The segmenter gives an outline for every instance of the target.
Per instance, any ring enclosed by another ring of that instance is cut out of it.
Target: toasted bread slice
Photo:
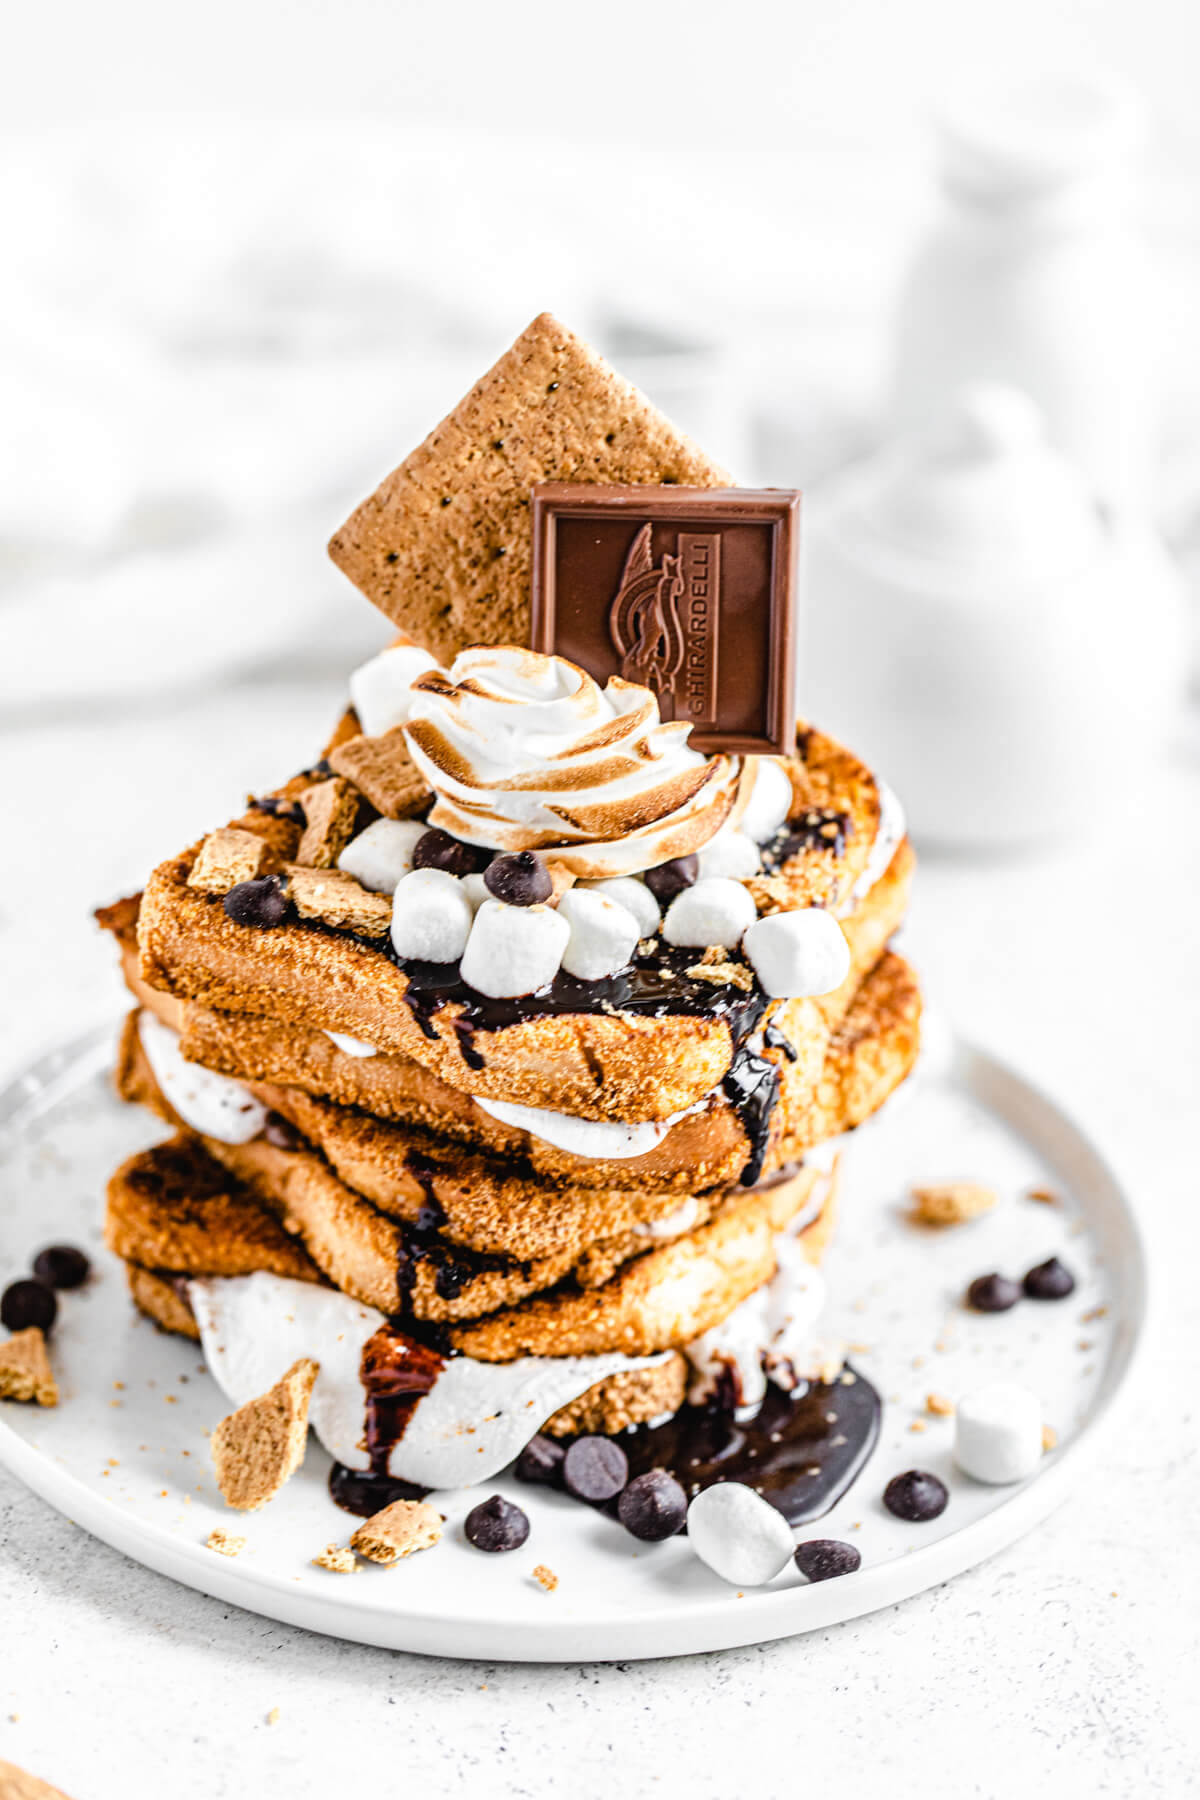
[[[818,1001],[769,1002],[759,993],[692,980],[683,974],[683,957],[655,953],[630,976],[585,985],[560,975],[550,989],[520,1002],[486,1002],[458,983],[450,964],[440,985],[425,987],[378,943],[294,917],[263,931],[235,923],[225,912],[221,896],[189,886],[200,845],[154,870],[143,897],[138,924],[142,978],[152,987],[215,1010],[266,1017],[281,1025],[339,1031],[366,1041],[388,1055],[412,1059],[460,1092],[602,1119],[642,1120],[667,1117],[694,1104],[721,1081],[743,1039],[768,1017],[780,1023],[802,1062],[815,1071],[823,1050],[825,1012]],[[833,837],[802,833],[776,874],[750,884],[761,911],[816,903],[839,908],[860,976],[878,952],[879,916],[886,910],[894,928],[894,895],[877,894],[880,883],[855,903],[854,886],[864,872],[880,822],[879,790],[867,769],[828,737],[807,728],[799,735],[797,756],[788,760],[797,818],[828,815],[838,822]],[[283,866],[294,860],[302,827],[284,814],[253,809],[231,827],[263,836]],[[312,771],[304,771],[271,801],[292,807],[311,784]],[[353,715],[338,729],[354,733]]]

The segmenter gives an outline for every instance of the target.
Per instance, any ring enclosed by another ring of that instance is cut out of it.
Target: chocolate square
[[[694,726],[690,742],[700,750],[784,755],[794,750],[795,712],[794,696],[799,493],[794,490],[711,489],[550,483],[533,487],[532,648],[569,658],[602,683],[614,674],[654,690],[664,720],[686,720]]]

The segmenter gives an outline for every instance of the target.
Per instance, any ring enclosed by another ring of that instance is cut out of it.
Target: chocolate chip
[[[686,1518],[688,1502],[683,1487],[669,1472],[655,1468],[637,1477],[623,1489],[618,1502],[618,1516],[621,1523],[632,1535],[644,1541],[655,1542],[664,1540],[678,1533]]]
[[[477,1548],[488,1553],[499,1553],[515,1550],[525,1543],[530,1533],[529,1519],[522,1509],[497,1494],[479,1504],[468,1513],[464,1522],[464,1530],[468,1540]]]
[[[54,1290],[39,1280],[21,1279],[9,1285],[0,1298],[0,1323],[9,1330],[15,1332],[35,1327],[48,1334],[56,1320],[58,1305]]]
[[[621,1492],[628,1480],[628,1462],[624,1451],[611,1439],[600,1436],[584,1436],[572,1443],[566,1453],[563,1468],[564,1486],[577,1499],[597,1503],[611,1499]]]
[[[897,1518],[910,1522],[923,1522],[937,1517],[945,1510],[949,1497],[947,1487],[933,1474],[917,1470],[910,1470],[894,1477],[887,1485],[883,1498],[885,1506]]]
[[[516,1463],[514,1473],[519,1480],[532,1484],[560,1486],[565,1449],[557,1440],[539,1434],[533,1438],[521,1453]]]
[[[270,1145],[292,1153],[305,1147],[305,1139],[296,1127],[283,1115],[275,1111],[269,1111],[264,1121],[262,1135]]]
[[[266,876],[238,883],[224,897],[224,909],[229,918],[239,925],[259,929],[267,929],[280,925],[286,913],[287,903],[277,876]]]
[[[91,1267],[89,1259],[84,1252],[70,1245],[53,1245],[42,1250],[33,1261],[33,1273],[37,1280],[52,1288],[68,1290],[80,1287],[87,1280]]]
[[[861,1564],[861,1554],[855,1546],[838,1540],[816,1539],[800,1544],[796,1550],[794,1560],[799,1571],[811,1582],[819,1582],[857,1571]]]
[[[531,851],[522,852],[498,857],[486,870],[483,877],[485,886],[494,897],[511,905],[528,906],[546,902],[553,892],[553,881],[543,860]]]
[[[1006,1311],[1014,1305],[1020,1297],[1020,1286],[1015,1282],[995,1271],[979,1277],[972,1281],[967,1290],[966,1298],[969,1308],[980,1312],[991,1313]]]
[[[643,880],[661,906],[667,906],[677,895],[696,881],[698,873],[698,857],[689,854],[645,871]]]
[[[417,840],[412,853],[413,869],[437,869],[459,877],[478,872],[489,860],[491,852],[466,844],[440,829],[430,828]]]
[[[1067,1297],[1075,1290],[1076,1280],[1070,1269],[1056,1257],[1052,1257],[1045,1262],[1030,1269],[1024,1277],[1023,1286],[1026,1295],[1036,1300],[1057,1300]]]

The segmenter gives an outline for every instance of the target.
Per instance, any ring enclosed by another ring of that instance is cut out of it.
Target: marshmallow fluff
[[[348,1034],[325,1029],[324,1033],[340,1052],[348,1056],[358,1059],[373,1057],[379,1054],[377,1047]]]
[[[464,955],[472,928],[473,909],[458,880],[447,872],[434,869],[418,869],[404,876],[397,885],[393,899],[391,938],[394,949],[401,958],[442,963],[455,962]]]
[[[553,980],[562,964],[571,928],[559,911],[544,905],[514,906],[490,897],[476,911],[459,972],[464,982],[491,998],[515,998],[535,991]]]
[[[795,998],[823,996],[840,986],[850,972],[850,951],[845,935],[834,916],[820,907],[812,907],[774,914],[756,920],[745,933],[743,947],[765,992],[773,998]]]
[[[411,705],[413,680],[436,667],[435,658],[415,645],[389,647],[353,672],[349,681],[351,699],[364,735],[376,736],[408,721]]]
[[[599,980],[616,973],[629,964],[642,933],[637,918],[620,902],[594,891],[577,891],[572,889],[564,893],[558,905],[558,916],[567,921],[569,936],[561,964],[568,974],[585,981]]]
[[[658,1121],[632,1123],[588,1120],[555,1111],[513,1104],[475,1096],[474,1104],[494,1118],[566,1152],[585,1159],[624,1160],[647,1154],[661,1143],[675,1124],[688,1115],[703,1110],[709,1103],[708,1096],[684,1110]]]
[[[844,913],[865,897],[886,872],[906,832],[906,819],[902,805],[893,789],[887,783],[877,779],[876,785],[880,806],[879,824],[863,871],[855,883],[847,902],[840,910]]]
[[[366,888],[384,894],[393,894],[400,880],[414,869],[412,857],[414,846],[427,829],[422,822],[378,819],[356,836],[339,855],[337,867],[355,877]]]
[[[674,946],[701,948],[716,945],[733,950],[756,918],[755,903],[747,888],[740,881],[719,877],[710,877],[682,890],[671,904],[663,924],[663,938]]]
[[[1018,1383],[994,1382],[975,1390],[960,1399],[956,1408],[954,1458],[960,1468],[976,1480],[991,1485],[1006,1485],[1024,1480],[1039,1466],[1043,1455],[1043,1423],[1041,1402],[1036,1394]]]
[[[796,1549],[792,1531],[784,1517],[750,1486],[732,1481],[719,1481],[697,1493],[687,1511],[687,1542],[699,1558],[722,1579],[740,1588],[760,1586],[772,1580],[787,1566]]]
[[[268,1110],[236,1081],[185,1060],[179,1048],[179,1035],[145,1009],[138,1014],[137,1026],[140,1042],[162,1093],[185,1124],[198,1133],[232,1145],[245,1144],[261,1134]]]
[[[385,1322],[384,1315],[333,1289],[259,1272],[248,1276],[191,1280],[187,1287],[208,1367],[228,1400],[236,1407],[267,1391],[299,1357],[310,1357],[320,1365],[308,1413],[310,1424],[329,1453],[350,1469],[366,1470],[370,1460],[363,1446],[366,1397],[359,1373],[364,1344]],[[616,1372],[661,1366],[671,1352],[630,1359],[617,1353],[577,1358],[525,1358],[491,1365],[468,1357],[449,1358],[430,1392],[418,1401],[402,1438],[389,1452],[390,1475],[432,1488],[456,1488],[487,1480],[508,1464],[553,1413]]]
[[[428,822],[467,842],[507,852],[554,847],[555,858],[580,880],[638,873],[698,848],[712,838],[730,815],[742,789],[742,760],[730,755],[705,756],[688,746],[689,723],[661,721],[657,700],[649,690],[614,677],[602,688],[584,671],[564,659],[511,647],[477,647],[460,653],[448,673],[434,672],[417,680],[406,735],[413,760],[437,796]]]

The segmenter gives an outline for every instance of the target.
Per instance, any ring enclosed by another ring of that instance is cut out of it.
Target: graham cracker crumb
[[[575,884],[576,876],[559,860],[547,860],[545,866],[552,879],[552,892],[545,904],[555,908],[564,894]]]
[[[359,794],[346,778],[336,775],[302,791],[299,802],[305,814],[306,826],[296,853],[296,862],[307,867],[325,869],[332,868],[354,834],[359,808]]]
[[[309,1403],[320,1365],[308,1358],[300,1359],[268,1393],[251,1401],[220,1422],[212,1436],[213,1461],[219,1488],[229,1505],[239,1510],[256,1510],[275,1496],[302,1462],[306,1447]]]
[[[1107,1316],[1108,1310],[1107,1305],[1098,1305],[1084,1312],[1081,1316],[1081,1323],[1092,1323]]]
[[[1042,1445],[1043,1453],[1049,1453],[1057,1447],[1058,1437],[1056,1430],[1051,1425],[1044,1425],[1042,1432]]]
[[[954,1415],[955,1410],[954,1403],[944,1396],[937,1393],[931,1392],[926,1396],[926,1409],[932,1415],[941,1417]]]
[[[369,891],[345,871],[304,867],[290,863],[287,867],[288,881],[288,896],[303,919],[317,919],[334,928],[349,930],[364,936],[382,937],[387,934],[391,921],[392,901],[389,896]]]
[[[221,1528],[215,1528],[209,1535],[206,1541],[206,1547],[215,1552],[227,1557],[237,1557],[246,1547],[248,1541],[245,1537],[229,1533]],[[185,1500],[191,1497],[185,1496]]]
[[[546,1592],[552,1592],[556,1590],[559,1584],[559,1578],[549,1567],[543,1564],[537,1564],[532,1572],[533,1577]]]
[[[961,1224],[990,1210],[998,1203],[994,1190],[977,1183],[955,1182],[915,1187],[911,1190],[915,1204],[912,1215],[914,1222],[940,1228]]]
[[[0,1398],[26,1403],[33,1402],[44,1407],[55,1407],[58,1402],[58,1391],[48,1360],[45,1338],[40,1328],[31,1327],[15,1333],[0,1345]]]
[[[1043,1187],[1034,1187],[1027,1190],[1027,1198],[1031,1201],[1050,1206],[1060,1205],[1059,1197],[1052,1191]]]
[[[647,957],[654,953],[658,946],[658,939],[652,935],[639,940],[637,950],[640,956]]]
[[[330,1542],[321,1553],[312,1559],[313,1565],[336,1573],[354,1573],[358,1566],[354,1553],[349,1547],[340,1547]]]
[[[919,1419],[915,1419],[910,1422],[908,1429],[911,1433],[922,1433],[926,1430],[926,1426],[923,1420]]]
[[[716,985],[731,985],[748,992],[752,989],[754,981],[753,973],[747,964],[731,961],[720,947],[710,946],[699,961],[685,970],[688,977]]]
[[[273,1707],[266,1716],[266,1723],[270,1726],[275,1726],[279,1721],[281,1716],[279,1707]]]
[[[230,826],[213,831],[204,839],[188,879],[188,887],[215,894],[225,894],[238,884],[255,878],[263,873],[270,854],[270,847],[266,840],[255,833]]]
[[[411,759],[403,726],[397,726],[375,737],[356,736],[330,751],[328,761],[335,772],[349,780],[383,816],[398,819],[413,817],[428,803],[432,794]]]
[[[355,1531],[351,1539],[352,1549],[369,1560],[388,1566],[413,1553],[438,1544],[441,1537],[443,1521],[436,1509],[422,1501],[399,1500],[393,1503],[368,1519]]]

